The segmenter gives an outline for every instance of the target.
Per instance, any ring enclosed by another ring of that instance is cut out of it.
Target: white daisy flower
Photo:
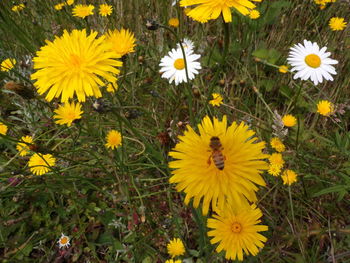
[[[162,74],[162,78],[167,78],[171,84],[174,80],[176,85],[183,82],[187,82],[185,67],[185,63],[181,49],[172,49],[166,56],[161,59],[160,68],[161,66],[160,72],[164,74]],[[200,58],[200,55],[185,51],[186,61],[187,63],[188,77],[190,80],[194,79],[196,73],[198,75],[198,70],[202,68],[199,62],[195,61]]]
[[[59,248],[62,248],[70,246],[70,242],[69,244],[70,240],[69,237],[65,235],[64,236],[63,232],[57,243],[59,244]]]
[[[327,47],[323,47],[320,49],[317,43],[313,43],[310,41],[304,40],[304,46],[300,42],[290,49],[289,56],[287,59],[289,64],[294,67],[290,70],[298,72],[294,75],[294,79],[300,78],[303,80],[311,79],[315,85],[322,83],[323,79],[329,80],[333,81],[331,74],[335,75],[337,74],[332,64],[337,64],[339,61],[328,58],[331,54],[330,52],[326,52]]]
[[[186,38],[184,40],[183,38],[182,45],[185,51],[192,52],[194,47],[194,43],[190,40]],[[179,42],[177,45],[178,49],[181,49]]]

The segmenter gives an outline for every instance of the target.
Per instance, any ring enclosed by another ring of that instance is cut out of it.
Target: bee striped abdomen
[[[225,165],[224,160],[225,162],[225,158],[221,151],[213,151],[212,156],[213,161],[215,165],[219,170],[223,170]]]
[[[214,136],[210,138],[210,143],[209,145],[212,151],[212,153],[210,157],[209,156],[208,164],[209,162],[211,157],[215,165],[219,170],[223,170],[225,165],[225,157],[222,152],[223,148],[220,140],[219,137],[215,136]]]

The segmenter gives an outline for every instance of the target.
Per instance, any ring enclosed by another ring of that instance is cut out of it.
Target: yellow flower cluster
[[[270,165],[269,166],[268,173],[271,175],[276,176],[280,175],[284,166],[285,162],[281,153],[285,151],[285,146],[281,140],[277,137],[273,137],[270,142],[271,147],[277,151],[279,153],[273,153],[268,157]],[[295,182],[297,181],[297,174],[292,170],[288,170],[288,169],[283,172],[282,177],[284,184],[286,184],[290,185]]]
[[[73,4],[74,4],[74,0],[69,0],[62,2],[55,5],[54,8],[57,10],[61,10],[64,6],[68,5],[69,6]]]
[[[319,4],[319,7],[321,10],[326,8],[326,6],[327,4],[336,2],[336,0],[314,0],[314,1],[318,6]]]
[[[235,122],[228,126],[226,115],[221,121],[216,118],[210,119],[207,115],[198,126],[199,134],[197,134],[189,125],[183,136],[179,136],[179,142],[169,154],[174,160],[169,163],[169,167],[173,169],[170,182],[175,184],[178,191],[184,191],[186,195],[184,201],[187,205],[193,198],[193,206],[197,208],[202,201],[202,212],[207,215],[210,205],[214,213],[207,223],[212,244],[219,243],[216,252],[226,251],[225,258],[243,260],[243,253],[256,255],[263,246],[266,238],[258,233],[267,230],[267,226],[258,224],[262,215],[261,210],[248,202],[257,202],[256,192],[258,184],[264,187],[265,183],[260,174],[269,168],[264,160],[268,156],[262,152],[265,146],[265,142],[258,142],[254,132],[243,122],[239,124]],[[180,246],[175,246],[181,251]]]

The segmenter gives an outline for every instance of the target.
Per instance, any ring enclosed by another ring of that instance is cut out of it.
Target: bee
[[[226,158],[223,154],[222,152],[223,148],[219,138],[220,137],[215,136],[211,137],[209,146],[210,146],[212,154],[209,156],[208,163],[210,166],[211,162],[211,158],[212,158],[215,165],[219,170],[223,170],[225,165],[225,163],[224,163]]]

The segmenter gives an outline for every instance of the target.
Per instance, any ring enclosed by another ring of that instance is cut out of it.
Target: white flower
[[[190,52],[192,52],[194,47],[194,43],[190,40],[186,38],[184,40],[183,38],[182,45],[185,51]],[[178,42],[177,47],[179,49],[181,49],[180,45]]]
[[[70,242],[69,244],[70,240],[69,237],[65,235],[64,236],[63,232],[57,243],[59,244],[59,248],[62,248],[70,246]]]
[[[288,60],[289,64],[294,67],[290,70],[298,72],[294,75],[294,79],[300,78],[303,80],[311,79],[315,85],[322,82],[324,77],[327,80],[333,80],[331,74],[335,75],[337,74],[332,64],[337,64],[338,61],[328,58],[331,54],[330,52],[326,52],[327,46],[320,49],[317,43],[313,43],[310,41],[304,40],[304,46],[300,43],[291,48],[289,54]]]
[[[161,66],[160,72],[164,74],[162,74],[162,78],[167,78],[171,84],[174,80],[176,85],[183,82],[187,82],[185,67],[185,63],[181,49],[172,49],[166,56],[161,59],[160,68]],[[200,58],[200,55],[185,51],[186,61],[187,63],[188,77],[191,81],[195,76],[195,74],[198,74],[198,70],[202,68],[199,62],[195,61]]]

